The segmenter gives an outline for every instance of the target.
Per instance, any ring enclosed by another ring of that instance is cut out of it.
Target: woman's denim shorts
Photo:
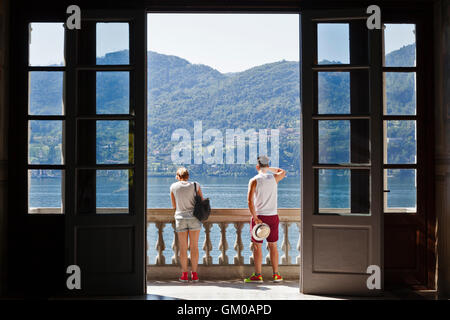
[[[192,231],[201,230],[202,226],[202,223],[195,217],[191,217],[193,218],[176,218],[175,221],[175,226],[176,232],[184,232],[189,230]]]

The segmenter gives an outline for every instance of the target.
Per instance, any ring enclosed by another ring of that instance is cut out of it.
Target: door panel
[[[433,186],[433,143],[429,143],[430,114],[433,110],[429,99],[433,84],[428,75],[432,62],[424,52],[432,45],[432,39],[428,36],[432,28],[421,15],[405,17],[386,13],[383,19],[385,25],[384,34],[384,104],[383,109],[385,150],[384,155],[384,181],[386,190],[384,207],[385,231],[385,273],[386,287],[410,287],[416,289],[434,289],[436,284],[435,273],[436,264],[435,249],[434,193]],[[406,58],[399,60],[392,59],[392,52],[388,49],[394,45],[398,45],[398,39],[391,36],[396,28],[409,29],[414,35],[409,44],[402,47],[399,51],[411,50],[409,55],[402,53]],[[399,108],[396,96],[405,97],[405,92],[410,92],[403,100],[403,106]],[[398,149],[406,151],[400,156]]]
[[[352,11],[303,12],[301,16],[302,117],[303,127],[302,145],[303,179],[302,198],[303,211],[302,222],[302,246],[301,291],[307,294],[362,295],[378,295],[383,290],[367,288],[367,268],[371,265],[379,266],[383,271],[382,204],[382,157],[381,86],[381,35],[380,30],[367,30],[365,9]],[[323,30],[341,30],[349,39],[347,61],[319,60],[327,54],[332,54],[333,48],[324,53]],[[335,80],[345,84],[331,90],[321,87],[320,77],[325,73],[332,74]],[[338,197],[336,201],[330,201],[329,197]],[[383,272],[379,280],[383,285]],[[328,101],[325,105],[320,101]]]
[[[313,261],[313,272],[344,273],[364,273],[370,260],[369,258],[370,248],[370,228],[366,227],[356,227],[352,228],[338,225],[334,226],[318,225],[313,225],[313,250],[314,254]],[[346,254],[342,255],[342,248],[345,248]]]
[[[132,273],[134,268],[133,266],[134,228],[131,226],[110,226],[90,227],[79,227],[76,231],[76,236],[77,240],[76,244],[77,250],[76,255],[80,264],[84,266],[86,273]],[[110,246],[115,250],[109,250]]]
[[[70,98],[69,107],[67,135],[70,147],[68,165],[70,178],[67,183],[74,200],[67,211],[66,226],[66,265],[79,265],[81,272],[81,291],[72,290],[70,294],[94,295],[140,295],[146,293],[145,272],[145,212],[146,176],[145,172],[146,80],[146,19],[144,11],[97,12],[84,10],[82,14],[81,31],[66,31],[68,40],[66,51],[69,79],[66,91]],[[102,51],[102,37],[115,37],[126,47],[117,55]]]

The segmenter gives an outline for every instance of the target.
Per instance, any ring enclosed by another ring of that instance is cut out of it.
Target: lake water
[[[212,208],[247,208],[247,189],[249,177],[197,177],[193,176],[190,180],[197,181],[201,186],[205,197],[210,198]],[[30,184],[29,207],[59,207],[61,202],[61,177],[43,178],[31,177]],[[97,181],[97,201],[99,207],[128,207],[127,177],[106,177],[98,176]],[[343,208],[349,205],[349,175],[334,175],[332,176],[319,176],[319,182],[322,186],[320,194],[320,203],[325,207]],[[388,203],[390,207],[415,207],[416,194],[414,177],[406,175],[402,177],[389,177],[389,186]],[[147,208],[171,208],[169,188],[172,183],[176,181],[173,177],[148,177]],[[300,177],[288,177],[278,185],[278,208],[300,208]],[[288,235],[290,246],[289,253],[292,264],[299,254],[297,248],[299,237],[299,225],[292,223],[289,228]],[[155,249],[157,237],[157,232],[154,224],[149,224],[147,235],[149,264],[155,263],[157,253]],[[166,225],[164,231],[166,263],[170,263],[173,255],[172,246],[174,234],[171,225]],[[213,225],[211,232],[213,263],[218,263],[220,235],[219,225]],[[227,251],[229,262],[233,264],[233,258],[236,253],[233,247],[236,239],[235,225],[230,224],[227,228],[227,237],[229,249]],[[245,224],[242,231],[242,239],[244,243],[243,257],[245,263],[249,263],[250,251],[250,238],[249,225]],[[199,241],[200,251],[200,261],[204,254],[202,248],[205,237],[205,232],[201,232]],[[280,250],[280,259],[283,254],[281,247],[284,229],[280,228],[278,246]],[[269,253],[263,245],[263,253],[264,257]]]
[[[193,176],[190,180],[198,182],[201,187],[205,197],[210,198],[211,207],[216,208],[247,208],[247,190],[250,177],[197,177]],[[148,180],[147,204],[148,208],[171,208],[169,190],[170,185],[176,181],[173,177],[149,177]],[[278,201],[280,208],[300,208],[300,177],[288,177],[279,184]]]

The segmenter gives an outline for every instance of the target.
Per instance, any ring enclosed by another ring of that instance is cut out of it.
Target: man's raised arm
[[[269,167],[268,170],[268,171],[272,171],[270,172],[274,173],[274,176],[277,183],[283,179],[286,175],[286,171],[280,168],[273,167]]]

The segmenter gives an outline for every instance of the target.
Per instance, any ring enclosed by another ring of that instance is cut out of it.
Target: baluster
[[[250,245],[249,245],[251,253],[250,256],[250,264],[254,264],[254,252],[253,254],[254,246],[254,242],[250,240]]]
[[[165,265],[165,256],[164,258],[163,252],[165,249],[165,245],[163,235],[163,230],[165,226],[165,224],[166,223],[160,222],[155,223],[155,224],[158,231],[158,237],[156,245],[157,255],[156,261],[156,265]]]
[[[241,234],[242,233],[243,223],[239,222],[234,224],[236,231],[236,240],[234,246],[235,251],[236,249],[236,255],[234,258],[234,264],[237,265],[243,265],[244,263],[244,259],[242,255],[243,245]]]
[[[228,223],[221,223],[219,224],[221,231],[221,239],[219,247],[219,249],[221,252],[220,256],[219,257],[219,264],[224,265],[228,265],[228,258],[226,254],[226,250],[228,250],[228,245],[226,237],[226,229],[228,225]]]
[[[268,252],[265,259],[267,265],[271,265],[270,253],[269,244],[266,240],[266,248]]]
[[[210,254],[212,249],[212,245],[210,237],[211,225],[212,227],[211,223],[208,223],[206,222],[202,225],[204,226],[205,234],[205,238],[203,246],[203,250],[205,251],[205,254],[203,258],[203,264],[206,265],[211,265],[212,263],[212,258]]]
[[[299,237],[298,238],[297,248],[298,254],[296,258],[296,263],[300,265],[301,261],[301,223],[295,223],[297,224]]]
[[[172,249],[174,253],[174,254],[172,257],[172,265],[178,265],[179,263],[179,257],[178,252],[179,254],[178,240],[176,231],[175,226],[175,222],[172,222],[172,225],[174,233],[174,239],[172,245]]]
[[[287,264],[287,265],[291,264],[289,253],[290,248],[290,244],[288,236],[288,231],[290,224],[290,223],[285,222],[284,224],[283,222],[284,235],[283,239],[282,246],[281,246],[284,253],[281,259],[282,264]]]

